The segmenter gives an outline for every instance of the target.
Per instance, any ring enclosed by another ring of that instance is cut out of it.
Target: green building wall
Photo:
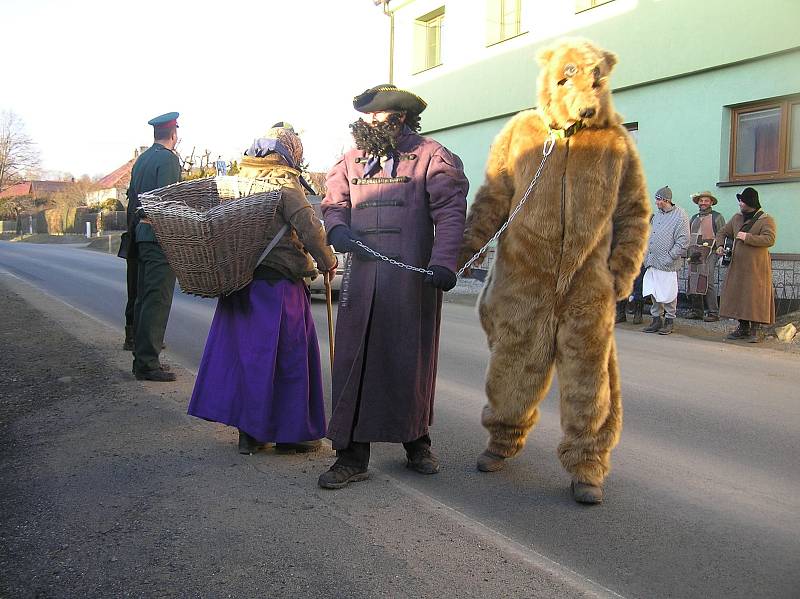
[[[708,189],[720,200],[717,209],[728,218],[738,209],[734,196],[745,184],[728,185],[730,105],[800,94],[800,0],[767,0],[760,2],[741,0],[629,0],[630,10],[569,33],[593,40],[618,54],[619,62],[611,78],[616,108],[626,122],[638,122],[637,141],[651,192],[669,183],[677,203],[691,213],[697,210],[688,195]],[[424,97],[429,105],[422,119],[423,130],[461,156],[471,183],[470,200],[481,183],[491,141],[511,115],[535,105],[537,67],[535,52],[553,40],[549,38],[532,38],[530,44],[489,59],[446,72],[439,77],[415,85],[413,76],[399,82]],[[800,236],[792,234],[800,225],[800,181],[752,185],[759,190],[764,208],[777,219],[778,237],[772,253],[800,254]],[[397,16],[413,10],[413,2],[405,4]]]

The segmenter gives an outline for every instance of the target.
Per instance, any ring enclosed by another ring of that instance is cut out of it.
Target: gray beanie
[[[656,191],[655,196],[656,199],[664,200],[668,201],[672,204],[672,192],[669,186],[665,186]]]

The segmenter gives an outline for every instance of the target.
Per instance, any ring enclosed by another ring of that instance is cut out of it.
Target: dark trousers
[[[341,450],[337,450],[337,458],[336,463],[346,466],[353,466],[363,469],[367,469],[370,457],[370,443],[366,442],[359,442],[351,441],[347,448]],[[424,449],[430,449],[431,445],[431,440],[428,434],[426,434],[417,439],[409,442],[404,442],[403,445],[408,455],[411,456]]]
[[[136,372],[155,370],[160,367],[159,357],[169,316],[176,279],[163,251],[156,242],[141,242],[137,244],[138,262],[138,275],[137,292],[134,313],[135,345],[133,367]]]
[[[125,308],[125,323],[126,327],[132,327],[134,324],[135,306],[137,294],[138,276],[138,262],[136,258],[126,259],[127,269],[127,300]]]

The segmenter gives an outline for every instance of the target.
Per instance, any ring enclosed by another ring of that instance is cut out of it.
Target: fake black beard
[[[396,136],[402,125],[397,116],[391,115],[387,121],[370,124],[361,119],[349,125],[356,147],[371,156],[389,156],[395,152],[397,140]]]

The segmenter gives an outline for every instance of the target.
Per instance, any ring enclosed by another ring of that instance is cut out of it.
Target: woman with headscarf
[[[303,154],[302,142],[289,126],[275,126],[246,151],[241,163],[240,177],[264,180],[281,188],[281,197],[269,234],[270,239],[280,238],[254,271],[254,279],[246,288],[219,299],[196,380],[188,411],[190,415],[236,427],[239,431],[239,453],[250,454],[269,442],[275,442],[277,452],[288,453],[312,451],[318,448],[326,430],[319,349],[305,278],[317,275],[312,256],[321,271],[335,272],[336,258],[327,243],[324,229],[303,192],[300,170]]]

